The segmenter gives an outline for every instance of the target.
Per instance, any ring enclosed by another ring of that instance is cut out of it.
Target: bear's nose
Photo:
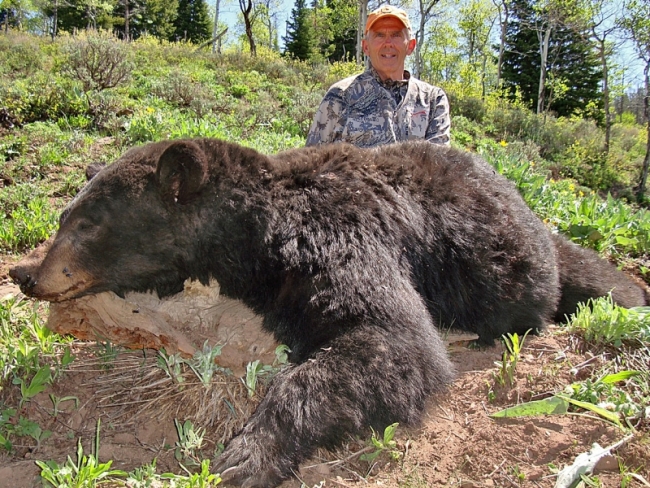
[[[21,291],[25,292],[33,288],[37,283],[25,268],[19,267],[15,267],[10,269],[9,274],[12,279],[16,284],[20,286]]]

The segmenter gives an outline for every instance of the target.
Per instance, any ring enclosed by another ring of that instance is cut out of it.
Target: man
[[[369,57],[371,67],[361,74],[347,78],[333,85],[325,95],[316,114],[307,138],[307,146],[335,142],[348,142],[360,147],[369,147],[414,139],[425,139],[436,144],[450,144],[450,117],[448,100],[444,90],[414,78],[405,69],[405,57],[412,53],[417,43],[412,36],[410,23],[406,12],[393,6],[384,6],[369,14],[362,43],[363,52]]]

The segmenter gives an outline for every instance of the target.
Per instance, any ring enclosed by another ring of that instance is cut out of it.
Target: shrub
[[[475,149],[486,137],[482,125],[471,119],[463,115],[457,115],[453,117],[451,133],[452,131],[452,139],[454,146],[467,149]]]
[[[211,89],[206,86],[202,83],[195,81],[191,77],[180,71],[172,71],[169,75],[163,78],[159,82],[152,84],[152,93],[166,101],[172,105],[181,108],[191,108],[195,113],[197,117],[203,117],[213,109],[216,105],[217,101]]]
[[[36,38],[28,36],[23,36],[12,34],[9,38],[2,36],[3,40],[0,44],[0,64],[6,72],[18,77],[30,76],[43,67],[43,54]]]
[[[484,121],[487,114],[487,109],[484,102],[480,98],[474,97],[468,97],[464,98],[456,98],[450,99],[450,106],[452,115],[464,116],[470,120],[480,123]]]
[[[62,78],[43,71],[40,71],[29,77],[18,80],[10,84],[0,84],[0,100],[4,100],[4,105],[10,113],[15,114],[21,123],[27,123],[52,119],[56,120],[62,116],[72,116],[86,114],[88,107],[87,102],[81,91],[68,79]]]
[[[559,159],[559,175],[566,178],[572,178],[584,185],[592,189],[599,190],[608,190],[620,180],[614,169],[608,163],[606,155],[599,146],[586,144],[580,140],[576,140]]]
[[[65,50],[67,60],[63,69],[64,73],[81,82],[85,92],[93,90],[103,90],[115,87],[127,81],[130,76],[133,65],[129,60],[131,51],[128,45],[108,34],[100,33],[95,33],[70,41]]]

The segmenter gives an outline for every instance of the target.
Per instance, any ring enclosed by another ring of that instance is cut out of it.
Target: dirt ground
[[[607,353],[585,350],[580,341],[553,327],[541,336],[527,337],[513,387],[500,387],[495,383],[496,361],[500,359],[502,346],[478,350],[463,342],[448,345],[459,375],[448,391],[433,398],[420,428],[397,428],[397,461],[382,453],[372,464],[359,458],[370,450],[367,439],[352,439],[336,453],[323,451],[300,467],[295,479],[285,482],[282,487],[350,487],[372,486],[393,487],[553,487],[556,480],[553,467],[561,468],[573,462],[578,454],[588,451],[594,442],[607,447],[624,438],[627,434],[601,420],[582,413],[522,419],[493,420],[488,415],[510,405],[546,397],[574,381],[586,378],[608,359]],[[72,345],[76,360],[53,386],[27,403],[19,414],[37,422],[53,434],[38,447],[29,439],[12,454],[0,453],[0,488],[40,487],[39,472],[34,460],[55,460],[61,464],[69,454],[74,460],[78,438],[82,440],[85,453],[92,452],[97,423],[101,419],[100,461],[113,460],[113,469],[131,470],[157,458],[157,472],[181,472],[173,450],[178,439],[173,420],[192,420],[196,426],[207,429],[200,457],[213,458],[219,444],[225,442],[253,411],[258,398],[249,399],[241,380],[233,376],[208,389],[190,378],[182,385],[174,384],[156,364],[156,351],[123,351],[107,364],[105,352],[95,343],[78,341]],[[601,465],[600,481],[604,487],[621,487],[621,467],[636,474],[625,487],[642,487],[650,477],[650,425],[647,419],[639,424],[633,438],[616,450],[616,458]],[[77,397],[78,407],[71,401],[64,402],[55,416],[50,395]],[[0,402],[16,406],[19,400],[6,388],[0,391]],[[0,274],[0,286],[9,286],[5,272]]]

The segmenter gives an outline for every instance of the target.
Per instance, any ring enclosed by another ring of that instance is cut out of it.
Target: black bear
[[[428,397],[451,381],[454,373],[437,329],[453,327],[477,333],[481,342],[488,345],[503,334],[542,328],[556,316],[575,310],[576,300],[611,292],[618,303],[628,307],[646,304],[643,290],[595,254],[552,235],[528,208],[513,186],[479,157],[455,149],[414,142],[363,151],[347,144],[298,149],[271,156],[218,140],[198,139],[154,143],[133,149],[95,176],[62,213],[58,232],[39,266],[20,264],[10,272],[26,294],[53,302],[98,292],[157,291],[161,297],[180,291],[187,277],[206,282],[215,277],[224,295],[240,299],[265,318],[263,326],[291,348],[292,365],[277,375],[255,413],[219,458],[217,469],[233,483],[249,487],[274,487],[318,447],[335,448],[350,434],[367,434],[369,425],[379,430],[392,423],[417,424]]]

